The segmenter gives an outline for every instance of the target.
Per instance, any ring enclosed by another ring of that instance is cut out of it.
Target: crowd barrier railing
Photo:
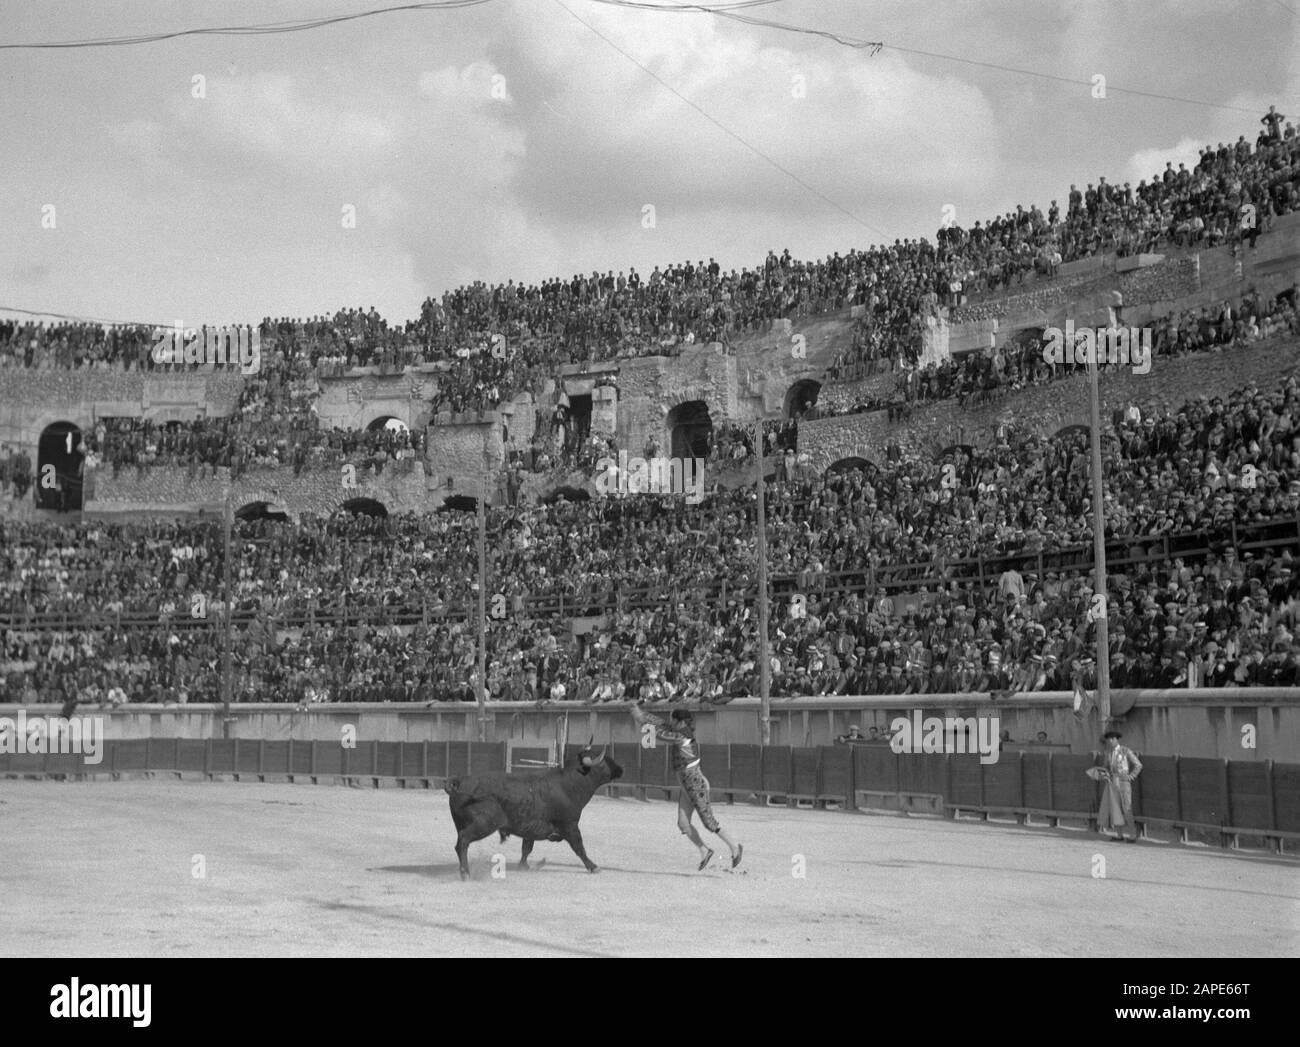
[[[946,561],[949,577],[934,574],[934,562],[883,565],[877,572],[866,566],[855,569],[822,572],[807,579],[798,574],[772,576],[772,596],[778,599],[791,593],[857,594],[869,599],[878,587],[904,594],[955,580],[977,582],[982,592],[996,589],[1000,573],[1009,566],[1035,571],[1041,580],[1047,571],[1092,570],[1092,546],[1081,545]],[[1112,568],[1160,562],[1178,556],[1195,563],[1220,543],[1243,553],[1300,547],[1300,514],[1208,531],[1107,540],[1107,562]],[[456,600],[432,609],[425,602],[377,607],[360,602],[307,608],[296,606],[269,613],[240,606],[231,616],[237,630],[270,617],[282,628],[372,622],[410,625],[472,620],[473,602]],[[208,618],[194,619],[188,615],[187,598],[172,595],[178,610],[164,622],[155,609],[77,614],[15,610],[26,598],[12,601],[0,613],[0,628],[29,630],[63,630],[87,628],[145,628],[216,629],[218,613],[210,606]],[[603,614],[620,609],[658,608],[679,598],[679,588],[617,587],[600,593],[524,597],[524,614],[534,617]],[[723,578],[703,583],[702,590],[721,605],[729,599],[755,600],[757,586],[729,586]],[[1143,555],[1132,554],[1135,547],[1143,548]]]
[[[701,766],[715,797],[850,809],[877,807],[979,817],[1013,816],[1020,825],[1039,817],[1052,826],[1081,819],[1094,829],[1102,787],[1084,773],[1098,762],[1097,754],[1004,750],[986,764],[977,753],[899,753],[885,742],[826,746],[701,745]],[[103,740],[94,763],[83,752],[0,752],[0,777],[79,778],[168,775],[218,779],[365,781],[431,788],[465,775],[513,770],[519,773],[543,773],[554,749],[511,747],[508,742],[438,741],[358,741],[352,746],[321,740],[138,738]],[[1300,764],[1149,755],[1133,785],[1135,818],[1142,827],[1172,830],[1185,842],[1190,832],[1217,834],[1221,846],[1237,846],[1241,836],[1262,838],[1271,849],[1284,853],[1286,841],[1300,841]],[[679,786],[671,767],[671,747],[614,741],[608,751],[624,773],[604,791],[647,799],[652,792],[675,799]],[[582,747],[570,744],[564,755],[571,758]]]

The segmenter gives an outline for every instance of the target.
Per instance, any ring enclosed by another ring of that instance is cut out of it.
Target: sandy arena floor
[[[471,849],[472,882],[459,881],[446,795],[437,790],[169,780],[71,783],[1,780],[0,955],[531,956],[673,955],[687,949],[710,955],[999,956],[1128,955],[1188,956],[1295,955],[1300,949],[1300,862],[1268,855],[1152,843],[1118,845],[1085,833],[926,818],[719,805],[718,816],[747,846],[741,870],[695,871],[695,851],[675,830],[675,807],[663,801],[595,798],[582,818],[587,850],[602,872],[588,875],[566,844],[538,843],[532,859],[547,859],[537,872],[517,872],[519,841],[481,841]],[[494,852],[510,860],[504,879],[491,876]],[[1105,856],[1105,878],[1094,877],[1094,855]]]

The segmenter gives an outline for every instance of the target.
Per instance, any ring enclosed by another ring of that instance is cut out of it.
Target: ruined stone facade
[[[323,425],[362,429],[390,417],[428,432],[424,459],[388,467],[381,476],[359,467],[354,478],[338,472],[293,474],[288,468],[251,473],[228,488],[227,477],[178,469],[124,470],[116,477],[102,468],[87,480],[86,513],[220,511],[228,496],[236,506],[255,500],[275,501],[292,513],[330,511],[356,498],[374,498],[392,511],[431,511],[456,496],[501,498],[500,469],[512,448],[527,446],[538,426],[545,426],[560,394],[591,397],[591,425],[631,455],[641,455],[652,439],[669,455],[675,408],[703,404],[713,425],[786,417],[799,382],[818,382],[821,407],[833,411],[890,395],[895,379],[888,367],[855,382],[829,383],[827,375],[838,354],[852,343],[853,311],[777,321],[769,331],[719,343],[683,346],[672,354],[562,367],[537,395],[523,394],[494,412],[435,416],[430,407],[438,376],[431,366],[385,375],[371,369],[318,378],[317,412]],[[1053,280],[1036,279],[933,317],[922,338],[926,360],[995,344],[1066,314],[1093,315],[1117,291],[1124,297],[1124,323],[1142,324],[1171,312],[1238,298],[1251,288],[1269,294],[1300,283],[1300,214],[1281,218],[1254,251],[1225,248],[1135,259],[1089,259],[1069,264]],[[243,379],[235,372],[210,368],[168,374],[134,371],[0,371],[0,441],[25,448],[35,465],[41,432],[58,421],[89,429],[102,416],[127,416],[166,421],[228,415],[235,407]],[[936,452],[952,444],[988,445],[1002,422],[1012,421],[1019,431],[1049,436],[1070,425],[1088,425],[1087,377],[1082,374],[1047,386],[1031,388],[966,411],[953,401],[919,407],[906,422],[890,422],[885,412],[830,416],[801,424],[800,443],[820,469],[848,456],[879,460],[891,438],[907,448]],[[1101,378],[1103,420],[1121,402],[1177,404],[1189,398],[1249,382],[1268,383],[1300,362],[1295,344],[1274,344],[1173,360],[1157,359],[1149,374],[1109,373]],[[595,492],[594,477],[575,474],[531,478],[523,497],[541,498],[563,486]],[[711,469],[708,483],[742,481],[734,467],[727,476]],[[31,513],[10,503],[5,511]]]

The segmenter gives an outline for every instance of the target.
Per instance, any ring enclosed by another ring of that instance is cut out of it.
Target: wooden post
[[[1098,388],[1098,349],[1095,345],[1088,357],[1091,427],[1090,434],[1094,553],[1094,594],[1101,598],[1101,612],[1095,621],[1096,633],[1096,657],[1097,697],[1103,722],[1109,723],[1111,715],[1109,676],[1108,625],[1108,603],[1104,525],[1104,499],[1102,469],[1100,419],[1100,400]]]
[[[771,740],[770,675],[771,670],[768,631],[768,583],[765,515],[765,490],[763,444],[763,421],[761,417],[755,420],[757,471],[757,540],[759,603],[759,638],[758,653],[760,661],[760,739],[763,746],[769,745]]]
[[[1059,818],[1056,814],[1053,779],[1052,752],[1049,750],[1047,754],[1047,772],[1046,777],[1048,801],[1048,810],[1053,813],[1049,816],[1049,826],[1054,827],[1059,826]]]
[[[1226,758],[1219,761],[1219,774],[1221,813],[1221,825],[1230,827],[1234,825],[1233,819],[1229,778],[1229,763]],[[1222,834],[1220,844],[1226,846],[1228,837],[1231,836],[1234,847],[1237,841],[1236,834]]]
[[[485,503],[487,488],[487,478],[485,473],[477,502],[478,564],[478,649],[477,666],[478,684],[477,691],[478,741],[485,741],[487,721],[486,700],[487,689],[486,678],[486,517]]]

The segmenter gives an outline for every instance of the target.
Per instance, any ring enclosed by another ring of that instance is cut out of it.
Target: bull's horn
[[[594,742],[594,733],[590,736],[588,744],[586,748],[589,749],[593,746]]]
[[[601,751],[595,762],[599,763],[605,759],[606,753],[608,746],[604,746]]]

